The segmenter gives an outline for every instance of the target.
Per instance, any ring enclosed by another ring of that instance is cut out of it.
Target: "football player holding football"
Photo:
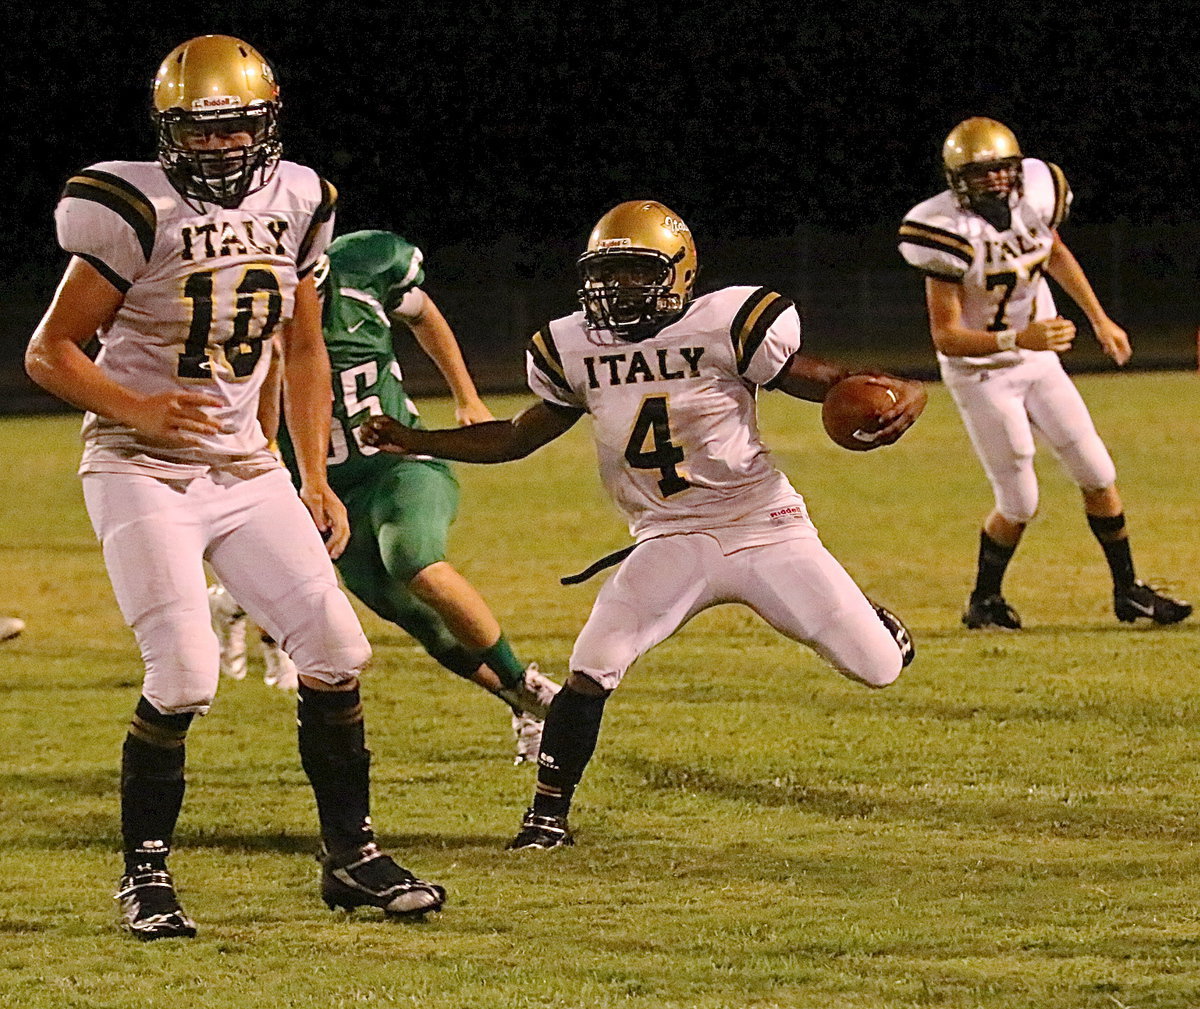
[[[874,688],[890,685],[912,657],[913,645],[899,619],[867,599],[821,543],[800,496],[772,463],[757,430],[755,398],[760,386],[818,402],[846,370],[801,354],[800,319],[792,301],[765,288],[731,287],[693,298],[698,262],[692,235],[680,217],[657,201],[633,201],[617,205],[596,223],[580,261],[582,311],[548,323],[533,336],[527,354],[528,383],[539,401],[510,420],[486,422],[455,430],[421,431],[380,416],[365,422],[364,443],[396,451],[474,462],[498,462],[520,458],[566,432],[585,414],[590,414],[602,481],[636,538],[634,546],[604,560],[622,565],[602,588],[570,657],[570,677],[550,705],[543,736],[535,797],[510,848],[552,848],[572,843],[567,819],[573,793],[595,748],[605,702],[634,661],[701,611],[719,603],[741,601],[786,636],[812,647],[844,675]],[[915,420],[926,402],[920,383],[880,375],[896,395],[896,405],[884,416],[878,444],[893,443]]]
[[[360,442],[360,426],[371,416],[387,415],[405,426],[421,427],[416,406],[405,391],[393,341],[392,319],[404,324],[443,375],[454,399],[456,420],[463,426],[494,419],[479,396],[452,330],[430,296],[421,287],[425,275],[421,250],[393,232],[372,229],[335,238],[317,269],[317,289],[322,302],[323,331],[333,373],[333,421],[327,465],[330,484],[347,507],[351,533],[348,545],[336,562],[347,589],[383,618],[405,629],[445,668],[501,697],[511,708],[518,763],[536,761],[545,710],[559,686],[516,657],[495,616],[477,590],[446,559],[447,535],[458,508],[458,484],[446,463],[436,459],[396,457]],[[296,482],[301,472],[287,426],[279,431],[279,447]]]
[[[284,646],[300,670],[298,749],[314,791],[323,843],[321,895],[330,907],[378,906],[390,914],[419,915],[442,906],[444,889],[417,879],[377,848],[369,815],[369,767],[357,678],[371,651],[349,601],[338,587],[330,556],[343,550],[348,536],[345,511],[325,479],[325,456],[329,435],[329,369],[312,271],[330,239],[336,193],[310,169],[281,159],[278,87],[270,65],[247,43],[227,36],[202,36],[179,45],[163,62],[151,88],[158,154],[157,162],[104,162],[70,179],[55,214],[60,245],[73,258],[26,352],[27,371],[44,388],[84,410],[82,474],[85,500],[122,613],[135,633],[145,665],[144,687],[124,743],[120,787],[125,869],[118,892],[122,926],[142,940],[195,935],[195,925],[179,904],[167,862],[184,791],[184,748],[191,721],[211,707],[218,680],[218,644],[210,626],[204,566],[205,559],[256,621]],[[286,403],[302,485],[299,495],[268,446],[255,412],[277,330],[284,345]],[[102,350],[94,363],[81,347],[98,334]]]
[[[1038,489],[1034,466],[1034,430],[1042,434],[1082,493],[1087,522],[1104,551],[1112,576],[1115,615],[1125,623],[1144,618],[1161,625],[1185,620],[1193,608],[1136,579],[1113,463],[1059,357],[1072,347],[1075,324],[1058,316],[1046,276],[1052,277],[1084,312],[1103,351],[1119,366],[1132,355],[1127,334],[1107,316],[1077,260],[1058,234],[1073,198],[1062,170],[1053,164],[1023,156],[1013,132],[995,120],[975,116],[955,126],[944,142],[942,157],[948,189],[912,208],[899,229],[899,248],[906,261],[925,275],[926,304],[940,369],[992,487],[996,504],[981,529],[977,578],[961,621],[968,627],[1020,628],[1021,620],[1002,594],[1002,579],[1024,531],[1037,511]]]

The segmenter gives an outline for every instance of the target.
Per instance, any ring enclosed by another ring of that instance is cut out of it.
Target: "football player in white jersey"
[[[1192,607],[1136,580],[1122,505],[1115,483],[1115,468],[1080,396],[1058,358],[1072,347],[1075,325],[1057,314],[1046,276],[1051,276],[1084,311],[1104,352],[1120,366],[1132,355],[1127,334],[1107,316],[1084,273],[1058,232],[1073,198],[1062,171],[1052,164],[1022,155],[1013,132],[995,120],[975,116],[951,130],[943,146],[943,164],[949,188],[912,209],[901,224],[898,247],[907,262],[925,274],[926,299],[932,336],[942,373],[994,491],[995,503],[981,530],[977,578],[962,619],[966,627],[1020,628],[1020,618],[1001,593],[1003,575],[1024,531],[1037,511],[1038,490],[1034,466],[1034,430],[1044,436],[1082,494],[1087,520],[1105,554],[1112,574],[1115,616],[1127,623],[1144,617],[1158,624],[1174,624],[1190,615]]]
[[[743,602],[783,634],[813,648],[843,674],[874,688],[893,683],[914,652],[900,620],[867,599],[820,541],[800,496],[771,461],[757,429],[755,402],[760,386],[818,402],[846,370],[801,354],[800,318],[791,301],[764,288],[730,287],[693,299],[698,257],[689,230],[678,216],[654,200],[621,203],[598,221],[580,260],[582,311],[546,324],[531,340],[527,360],[529,386],[541,400],[512,419],[452,430],[416,431],[380,416],[369,421],[363,437],[378,447],[473,462],[497,462],[521,458],[565,432],[590,413],[601,475],[609,494],[628,520],[635,545],[593,566],[593,571],[622,558],[620,569],[603,587],[571,654],[569,679],[551,703],[544,728],[535,798],[509,848],[549,848],[573,843],[566,820],[573,793],[594,750],[605,702],[634,661],[701,611],[720,602]],[[881,375],[896,396],[878,443],[892,443],[915,421],[926,401],[921,384]]]
[[[315,792],[323,845],[322,897],[330,907],[378,906],[390,914],[418,915],[441,907],[444,889],[417,879],[377,849],[369,815],[369,768],[357,679],[371,652],[353,609],[338,586],[330,557],[344,548],[348,534],[345,511],[327,484],[324,466],[330,419],[330,377],[312,271],[330,238],[336,193],[309,168],[282,160],[277,127],[279,93],[271,67],[250,45],[229,36],[203,36],[179,45],[162,63],[151,90],[158,140],[158,162],[105,162],[70,179],[56,213],[59,243],[73,258],[26,352],[27,373],[49,391],[85,410],[81,471],[85,500],[123,616],[135,633],[146,668],[143,690],[124,743],[121,774],[121,811],[125,869],[118,891],[122,926],[142,940],[195,935],[195,925],[178,903],[167,861],[184,791],[184,744],[191,720],[210,708],[218,683],[218,645],[210,626],[204,566],[206,559],[255,620],[284,646],[300,670],[299,745],[302,763]],[[303,481],[299,496],[264,438],[255,411],[277,330],[282,339],[286,395]],[[80,348],[95,335],[102,345],[95,363]]]

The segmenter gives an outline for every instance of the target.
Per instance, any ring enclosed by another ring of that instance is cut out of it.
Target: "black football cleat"
[[[1178,623],[1191,615],[1193,608],[1190,603],[1167,596],[1141,581],[1135,581],[1131,586],[1114,591],[1114,611],[1119,621],[1132,623],[1141,618],[1149,619],[1157,624],[1166,625]]]
[[[880,621],[892,636],[896,643],[902,655],[902,668],[906,668],[915,659],[915,644],[909,631],[900,619],[885,607],[871,602],[873,607]]]
[[[142,941],[150,941],[167,938],[190,938],[196,936],[196,926],[183,910],[176,896],[171,875],[166,869],[157,869],[146,865],[136,867],[133,872],[122,876],[115,898],[120,904],[120,927]]]
[[[1016,630],[1022,626],[1020,617],[1000,594],[984,597],[971,596],[966,609],[962,616],[962,623],[969,629],[992,627]]]
[[[383,853],[374,842],[336,854],[323,853],[318,857],[322,864],[321,897],[331,910],[338,908],[349,911],[361,906],[380,907],[390,917],[420,918],[429,912],[440,911],[447,893],[442,886],[421,880]]]
[[[520,830],[514,839],[506,845],[506,850],[521,850],[528,849],[548,850],[574,845],[574,839],[569,830],[566,817],[547,816],[535,814],[532,808],[527,809],[523,817]]]

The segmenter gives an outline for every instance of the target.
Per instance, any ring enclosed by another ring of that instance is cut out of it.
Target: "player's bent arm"
[[[460,424],[472,424],[492,420],[493,416],[481,399],[463,358],[460,347],[449,324],[431,298],[418,288],[405,295],[405,301],[417,293],[415,314],[398,311],[394,314],[410,328],[425,354],[432,360],[447,383],[455,403],[456,418]]]
[[[829,389],[840,380],[851,374],[849,370],[832,362],[796,352],[786,363],[781,371],[769,384],[769,388],[780,390],[793,397],[814,402],[823,401]]]
[[[328,485],[326,471],[332,408],[331,371],[321,327],[321,309],[311,272],[297,285],[294,314],[283,330],[283,407],[301,481],[300,495],[319,529],[327,535],[327,549],[332,557],[339,556],[349,539],[349,526],[345,508]]]
[[[140,394],[113,380],[83,352],[82,347],[100,330],[110,324],[124,300],[124,295],[87,261],[73,256],[50,305],[30,340],[25,356],[25,370],[35,383],[67,402],[133,428],[149,438],[174,447],[191,444],[193,434],[215,433],[220,425],[204,413],[204,406],[220,406],[220,401],[201,393],[173,390],[152,395]]]
[[[584,412],[543,402],[532,405],[510,419],[485,422],[455,429],[422,430],[406,427],[388,416],[371,417],[360,429],[364,443],[395,454],[423,454],[456,461],[475,463],[499,463],[523,458],[568,431]]]
[[[1063,352],[1069,349],[1074,337],[1074,325],[1069,320],[1058,318],[1033,321],[1021,331],[1007,330],[996,332],[968,327],[962,319],[961,285],[932,277],[925,277],[926,301],[932,339],[936,350],[949,357],[984,356],[1017,348]]]
[[[834,384],[852,374],[868,374],[880,384],[892,390],[895,402],[891,409],[880,416],[881,425],[876,437],[876,444],[883,445],[893,443],[911,426],[924,410],[927,400],[927,394],[922,383],[875,371],[852,372],[842,366],[817,358],[797,353],[790,359],[781,372],[770,384],[770,388],[780,390],[797,398],[820,403]]]
[[[1125,365],[1131,356],[1130,344],[1126,332],[1108,317],[1077,259],[1056,232],[1050,255],[1047,261],[1047,273],[1057,282],[1085,313],[1102,348],[1119,365]]]

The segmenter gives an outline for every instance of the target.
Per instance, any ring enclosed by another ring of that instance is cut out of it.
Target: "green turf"
[[[1011,568],[1006,592],[1028,624],[1023,633],[963,632],[958,623],[989,493],[944,389],[933,386],[927,414],[896,448],[855,456],[825,441],[815,406],[765,394],[761,412],[778,460],[806,496],[825,541],[868,592],[906,617],[918,641],[918,660],[892,689],[874,693],[844,681],[738,607],[709,611],[638,664],[609,706],[596,759],[581,786],[573,819],[579,846],[554,853],[504,853],[531,790],[532,770],[509,766],[508,714],[490,697],[442,672],[395,629],[364,616],[377,656],[365,688],[379,830],[407,865],[450,888],[446,911],[421,926],[330,914],[316,897],[312,803],[295,756],[291,701],[251,677],[228,684],[189,740],[190,786],[173,863],[198,939],[140,945],[113,929],[117,756],[139,683],[138,655],[114,605],[73,472],[78,450],[73,417],[0,420],[0,451],[8,462],[0,503],[0,611],[25,617],[29,629],[0,650],[0,1005],[30,1007],[544,1007],[1090,1009],[1200,1006],[1200,747],[1200,634],[1195,623],[1168,629],[1128,628],[1113,620],[1106,571],[1073,489],[1043,450],[1042,511]],[[600,580],[565,590],[556,579],[628,540],[598,485],[585,421],[561,441],[512,466],[459,468],[464,491],[452,558],[493,604],[519,652],[559,678]],[[1194,374],[1089,377],[1078,381],[1116,458],[1140,575],[1200,596],[1195,447],[1200,440]]]

